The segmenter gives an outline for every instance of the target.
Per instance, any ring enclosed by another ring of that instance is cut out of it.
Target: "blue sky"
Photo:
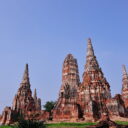
[[[58,96],[59,89],[61,85],[61,78],[62,64],[64,59],[68,53],[72,53],[77,60],[78,60],[80,76],[82,82],[82,74],[84,71],[85,60],[86,54],[86,48],[87,38],[91,37],[97,58],[102,69],[107,79],[111,86],[111,90],[112,94],[120,93],[122,84],[122,64],[126,64],[128,70],[128,58],[127,56],[128,46],[128,1],[126,0],[61,0],[1,0],[0,3],[0,70],[0,111],[2,111],[5,106],[10,106],[21,81],[24,70],[25,64],[29,63],[31,86],[32,90],[37,89],[38,96],[41,97],[43,104],[49,100],[56,100]]]

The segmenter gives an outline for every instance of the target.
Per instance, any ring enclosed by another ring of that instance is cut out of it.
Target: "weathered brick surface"
[[[116,96],[110,99],[108,99],[106,103],[109,113],[110,116],[117,116],[126,117],[127,115],[125,107],[124,102],[122,99],[122,96],[119,94],[116,95]]]
[[[15,118],[17,115],[17,113],[10,108],[12,107],[5,107],[3,112],[2,113],[0,121],[0,125],[7,125],[12,124],[16,121]]]
[[[31,87],[29,79],[29,76],[28,65],[26,65],[25,70],[23,77],[23,79],[21,83],[17,93],[14,98],[13,102],[12,107],[6,107],[3,112],[2,117],[2,119],[0,121],[1,124],[10,124],[18,120],[21,115],[26,119],[32,119],[35,114],[33,113],[36,113],[41,114],[37,116],[40,117],[40,116],[44,117],[49,114],[45,113],[47,115],[44,115],[44,112],[41,111],[41,99],[39,98],[37,98],[36,90],[35,90],[33,98],[32,96],[32,92],[30,87]]]
[[[85,70],[83,76],[83,81],[81,85],[80,86],[79,99],[79,103],[83,112],[83,115],[85,119],[88,118],[90,118],[90,120],[95,120],[100,119],[103,112],[107,112],[107,109],[105,104],[106,100],[111,98],[111,95],[110,88],[109,84],[104,76],[104,75],[100,67],[99,66],[98,62],[94,53],[93,47],[92,46],[91,39],[88,39],[87,51],[86,60]]]
[[[110,115],[117,116],[126,117],[127,110],[126,112],[125,105],[126,104],[128,93],[127,95],[128,88],[127,83],[128,85],[128,78],[126,72],[124,72],[123,79],[123,84],[125,84],[123,88],[126,91],[121,94],[124,96],[118,95],[116,95],[113,99],[111,96],[110,86],[105,77],[99,65],[95,55],[94,52],[92,44],[91,39],[88,39],[87,50],[86,61],[85,70],[83,74],[83,80],[81,84],[79,81],[78,66],[75,62],[75,60],[71,54],[68,55],[65,60],[63,65],[62,80],[62,85],[60,90],[59,97],[58,101],[53,111],[53,119],[56,120],[56,119],[61,120],[71,120],[72,118],[77,120],[79,117],[79,119],[83,119],[87,121],[96,121],[102,119],[103,113],[106,113]],[[75,90],[72,97],[71,89]],[[126,97],[126,101],[124,98],[121,97]],[[125,100],[126,103],[123,102]],[[72,73],[73,71],[74,75]]]
[[[35,88],[34,92],[34,96],[33,96],[35,104],[36,110],[41,111],[41,99],[39,98],[37,98],[37,93]]]
[[[78,119],[79,115],[79,114],[78,110],[79,108],[77,104],[77,97],[78,93],[77,92],[80,82],[78,69],[77,60],[72,56],[74,55],[69,54],[65,59],[63,64],[62,75],[62,83],[61,88],[59,94],[59,98],[56,105],[55,106],[53,110],[53,120],[59,120],[57,121],[64,120],[74,120]]]
[[[42,110],[41,109],[41,99],[37,97],[36,89],[35,88],[34,95],[35,96],[32,96],[32,92],[30,87],[31,87],[29,79],[28,65],[26,65],[26,66],[22,82],[21,83],[17,93],[14,98],[12,108],[10,107],[6,107],[0,117],[0,123],[3,124],[9,124],[15,122],[17,119],[17,114],[22,113],[25,119],[43,120],[47,120],[52,117],[54,122],[55,121],[79,121],[83,120],[89,122],[94,122],[100,120],[105,120],[106,118],[104,114],[108,115],[111,119],[116,117],[119,119],[123,117],[124,118],[128,117],[128,75],[125,66],[123,66],[123,72],[122,95],[118,94],[114,97],[111,97],[111,95],[110,86],[105,77],[99,65],[93,49],[91,39],[88,39],[87,47],[86,62],[84,71],[83,75],[83,79],[81,83],[80,82],[78,67],[77,61],[73,56],[72,54],[68,54],[64,61],[63,65],[62,74],[62,80],[61,87],[59,93],[59,97],[55,106],[53,110],[52,111],[52,115],[47,112]],[[111,124],[112,123],[109,119],[109,123]]]
[[[26,65],[26,66],[22,82],[21,81],[20,88],[19,87],[18,91],[14,98],[13,102],[12,109],[18,112],[26,113],[28,111],[35,111],[36,109],[36,105],[32,96],[32,93],[30,87],[29,76],[28,69],[28,65]]]

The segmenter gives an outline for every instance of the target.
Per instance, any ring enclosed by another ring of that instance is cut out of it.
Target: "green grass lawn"
[[[64,128],[73,127],[82,127],[80,128],[84,127],[85,128],[87,126],[95,125],[97,123],[56,123],[54,124],[47,124],[45,125],[49,128],[53,128],[66,127]]]
[[[116,121],[117,124],[122,125],[128,125],[128,122]]]
[[[69,128],[67,127],[71,128],[71,127],[75,128],[82,127],[80,128],[85,128],[87,126],[93,125],[97,123],[54,123],[52,124],[46,124],[46,128]],[[0,128],[11,128],[13,127],[7,126],[1,126]]]
[[[94,125],[97,123],[52,123],[50,124],[46,124],[46,128],[72,128],[70,127],[75,128],[81,127],[79,128],[86,128],[84,127]],[[124,125],[128,125],[128,122],[116,121],[117,124]],[[13,127],[7,126],[0,126],[0,128],[11,128]]]
[[[7,126],[0,126],[0,128],[11,128],[13,127]]]

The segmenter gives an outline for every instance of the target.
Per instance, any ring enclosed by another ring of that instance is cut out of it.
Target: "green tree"
[[[45,111],[49,112],[50,114],[51,112],[54,107],[56,103],[57,102],[51,101],[47,101],[45,105],[43,106],[45,109]]]

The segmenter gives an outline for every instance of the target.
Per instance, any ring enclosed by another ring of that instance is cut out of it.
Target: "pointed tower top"
[[[86,61],[85,70],[85,72],[97,70],[100,71],[101,70],[99,66],[98,62],[94,53],[94,50],[92,45],[91,38],[88,38],[87,47]]]
[[[91,43],[91,38],[88,38],[88,43]]]
[[[128,74],[127,73],[126,66],[124,64],[122,67],[123,75],[123,79],[128,79]]]
[[[124,65],[122,65],[123,73],[123,75],[126,75],[127,73],[126,66]]]
[[[71,60],[75,59],[74,58],[72,54],[68,54],[65,59],[65,61]]]
[[[91,40],[91,38],[88,38],[87,51],[87,57],[90,56],[94,56],[94,52]]]
[[[34,100],[37,100],[37,92],[35,88],[34,93],[34,97],[33,95]]]
[[[24,73],[22,82],[22,86],[23,84],[27,85],[25,84],[30,85],[29,78],[29,73],[28,64],[26,64]]]

